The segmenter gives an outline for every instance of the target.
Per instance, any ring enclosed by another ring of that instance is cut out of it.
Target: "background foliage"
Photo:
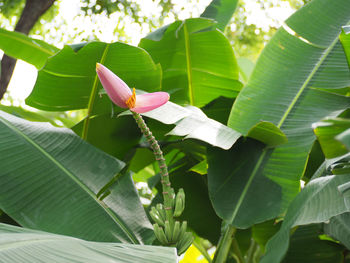
[[[30,258],[34,263],[38,260],[93,262],[107,259],[113,262],[176,262],[175,248],[159,248],[148,215],[150,207],[162,201],[159,171],[147,142],[134,123],[128,111],[124,112],[112,104],[98,80],[95,70],[95,62],[106,65],[139,93],[163,90],[169,92],[172,101],[155,110],[144,114],[145,119],[162,147],[169,169],[170,178],[175,189],[184,188],[186,195],[186,208],[180,220],[185,220],[196,239],[183,258],[183,262],[236,262],[241,263],[264,262],[347,262],[349,249],[350,177],[349,173],[350,123],[348,118],[350,77],[349,63],[350,45],[349,37],[350,5],[347,0],[288,1],[293,8],[299,8],[279,29],[272,27],[264,31],[251,24],[245,10],[249,3],[235,0],[214,0],[196,17],[181,19],[175,11],[176,5],[173,1],[159,1],[163,21],[142,15],[141,4],[131,1],[82,1],[83,17],[119,14],[131,17],[133,23],[147,23],[152,31],[135,46],[120,42],[85,42],[61,47],[4,28],[0,29],[0,47],[6,54],[33,64],[38,70],[35,86],[25,103],[37,109],[0,105],[0,196],[2,245],[15,244],[13,249],[0,251],[0,262],[17,257],[19,262],[29,250],[41,251]],[[1,16],[8,19],[8,27],[13,24],[23,5],[23,1],[0,1]],[[287,2],[257,1],[262,11]],[[32,32],[45,34],[45,20],[40,20]],[[97,40],[98,34],[92,34],[79,40]],[[49,12],[55,17],[58,3]],[[163,26],[172,13],[174,20]]]

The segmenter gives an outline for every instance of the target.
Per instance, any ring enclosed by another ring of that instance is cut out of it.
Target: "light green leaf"
[[[197,139],[218,147],[225,149],[231,148],[232,146],[241,135],[241,134],[226,126],[214,120],[207,117],[200,109],[193,106],[186,107],[182,107],[169,101],[168,103],[152,111],[142,114],[147,117],[154,119],[166,124],[175,124],[175,128],[168,133],[168,135],[185,136],[185,139],[190,138]]]
[[[238,58],[237,57],[237,61],[239,68],[240,72],[240,76],[244,84],[248,81],[255,66],[255,65],[250,59],[242,57]]]
[[[285,134],[277,127],[272,123],[270,122],[265,122],[263,121],[258,123],[253,127],[248,132],[247,136],[263,142],[268,146],[271,147],[275,147],[281,144],[287,143],[288,140]]]
[[[347,136],[343,132],[350,129],[350,120],[346,119],[337,118],[335,119],[327,119],[313,124],[314,133],[315,133],[321,146],[322,150],[325,155],[325,157],[329,159],[337,157],[345,154],[349,151],[346,147],[340,140],[346,140]]]
[[[23,60],[33,65],[39,69],[43,67],[50,56],[52,56],[60,50],[54,46],[47,43],[41,40],[31,38],[21,33],[12,31],[8,31],[0,28],[0,48],[8,55],[15,58]]]
[[[309,182],[306,186],[297,196],[290,205],[281,227],[280,229],[267,244],[266,254],[261,261],[261,263],[279,263],[287,251],[289,244],[290,229],[295,226],[301,225],[305,225],[313,223],[319,223],[328,221],[332,217],[350,211],[350,196],[341,192],[338,187],[350,182],[350,174],[346,175],[328,176],[318,178]]]
[[[188,104],[200,107],[220,96],[234,98],[238,93],[242,85],[238,80],[239,71],[232,47],[229,42],[221,32],[212,28],[214,22],[208,19],[196,18],[183,21],[177,21],[170,25],[160,29],[156,32],[141,40],[139,46],[147,50],[151,55],[154,61],[161,64],[163,71],[163,76],[162,89],[171,93],[171,101],[181,104]]]
[[[350,129],[347,129],[347,130],[343,132],[336,137],[337,140],[341,142],[346,146],[349,151],[350,149]]]
[[[331,218],[330,221],[324,224],[324,229],[326,234],[341,242],[341,243],[349,249],[350,249],[350,213],[348,212],[343,214],[342,214]]]
[[[350,20],[350,2],[346,0],[340,0],[335,2],[331,0],[314,0],[299,10],[286,21],[286,25],[280,28],[264,49],[248,82],[237,98],[233,106],[229,120],[227,125],[246,136],[252,127],[262,121],[270,122],[277,126],[288,138],[288,142],[273,149],[267,149],[262,152],[256,163],[251,163],[257,173],[252,174],[245,187],[248,193],[256,178],[265,177],[281,186],[282,196],[277,192],[270,194],[270,199],[258,206],[255,205],[251,220],[254,223],[272,218],[283,212],[299,191],[301,178],[312,146],[315,139],[311,125],[327,116],[336,116],[350,105],[350,98],[332,93],[321,89],[337,89],[350,86],[350,72],[344,51],[339,40],[342,25],[347,24]],[[239,197],[242,201],[241,206],[249,199],[259,200],[261,196],[256,194],[251,196],[247,195]],[[281,202],[280,207],[276,206],[274,211],[265,207],[275,202]],[[239,208],[232,205],[231,209],[232,213]],[[243,208],[240,213],[248,213]],[[259,186],[268,189],[264,184]],[[264,213],[264,217],[258,216]]]
[[[93,242],[62,235],[58,235],[46,232],[37,231],[24,228],[16,227],[4,224],[0,224],[0,231],[1,237],[0,244],[1,248],[0,255],[0,262],[6,262],[17,263],[21,262],[34,263],[40,262],[63,263],[69,262],[86,263],[106,262],[115,263],[139,263],[143,262],[156,263],[173,263],[177,262],[177,258],[175,248],[112,243]]]
[[[216,27],[222,31],[224,31],[232,16],[236,9],[238,2],[238,0],[212,0],[212,1],[206,8],[200,17],[213,19],[218,22],[217,23]]]
[[[343,30],[340,36],[340,40],[343,46],[347,59],[350,68],[350,26],[345,26],[344,25]]]
[[[23,226],[81,238],[88,240],[133,243],[150,243],[153,238],[153,233],[150,223],[147,218],[129,174],[120,177],[114,185],[109,189],[110,193],[102,202],[95,196],[113,177],[117,175],[125,164],[95,148],[82,140],[68,129],[52,127],[50,124],[29,122],[0,111],[0,208],[7,214]]]

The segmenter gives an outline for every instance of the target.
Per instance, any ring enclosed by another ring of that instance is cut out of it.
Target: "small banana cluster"
[[[172,218],[167,218],[167,214],[165,209],[162,204],[157,204],[156,206],[151,208],[150,215],[155,223],[153,226],[155,235],[161,244],[167,246],[176,246],[178,255],[180,255],[186,251],[193,241],[193,237],[190,232],[186,232],[187,226],[187,222],[185,221],[182,222],[176,221]],[[174,217],[179,217],[184,210],[185,206],[185,194],[182,188],[180,188],[176,196],[172,205],[173,213],[172,213]]]

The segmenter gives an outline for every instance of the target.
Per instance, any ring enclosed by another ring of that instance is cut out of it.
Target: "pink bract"
[[[102,85],[106,91],[112,102],[122,108],[128,108],[126,101],[132,96],[132,92],[126,83],[111,71],[107,68],[101,64],[97,63],[96,68],[97,74],[100,80]],[[136,95],[136,101],[134,107],[130,108],[130,110],[139,113],[144,113],[152,110],[161,106],[166,103],[169,99],[169,94],[165,92],[156,92],[152,93],[148,93],[144,94]]]

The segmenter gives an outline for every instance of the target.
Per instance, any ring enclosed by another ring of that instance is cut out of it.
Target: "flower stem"
[[[218,245],[217,250],[214,257],[213,262],[214,263],[225,263],[227,259],[232,242],[234,234],[236,231],[237,230],[233,227],[229,225],[228,225],[224,234],[221,238]]]
[[[141,115],[132,111],[132,114],[138,126],[141,130],[151,147],[154,153],[156,161],[157,161],[159,166],[161,177],[162,191],[164,202],[164,208],[166,211],[168,221],[173,221],[173,214],[172,209],[173,205],[174,191],[171,187],[167,166],[162,152],[158,143],[152,133],[147,126]]]

